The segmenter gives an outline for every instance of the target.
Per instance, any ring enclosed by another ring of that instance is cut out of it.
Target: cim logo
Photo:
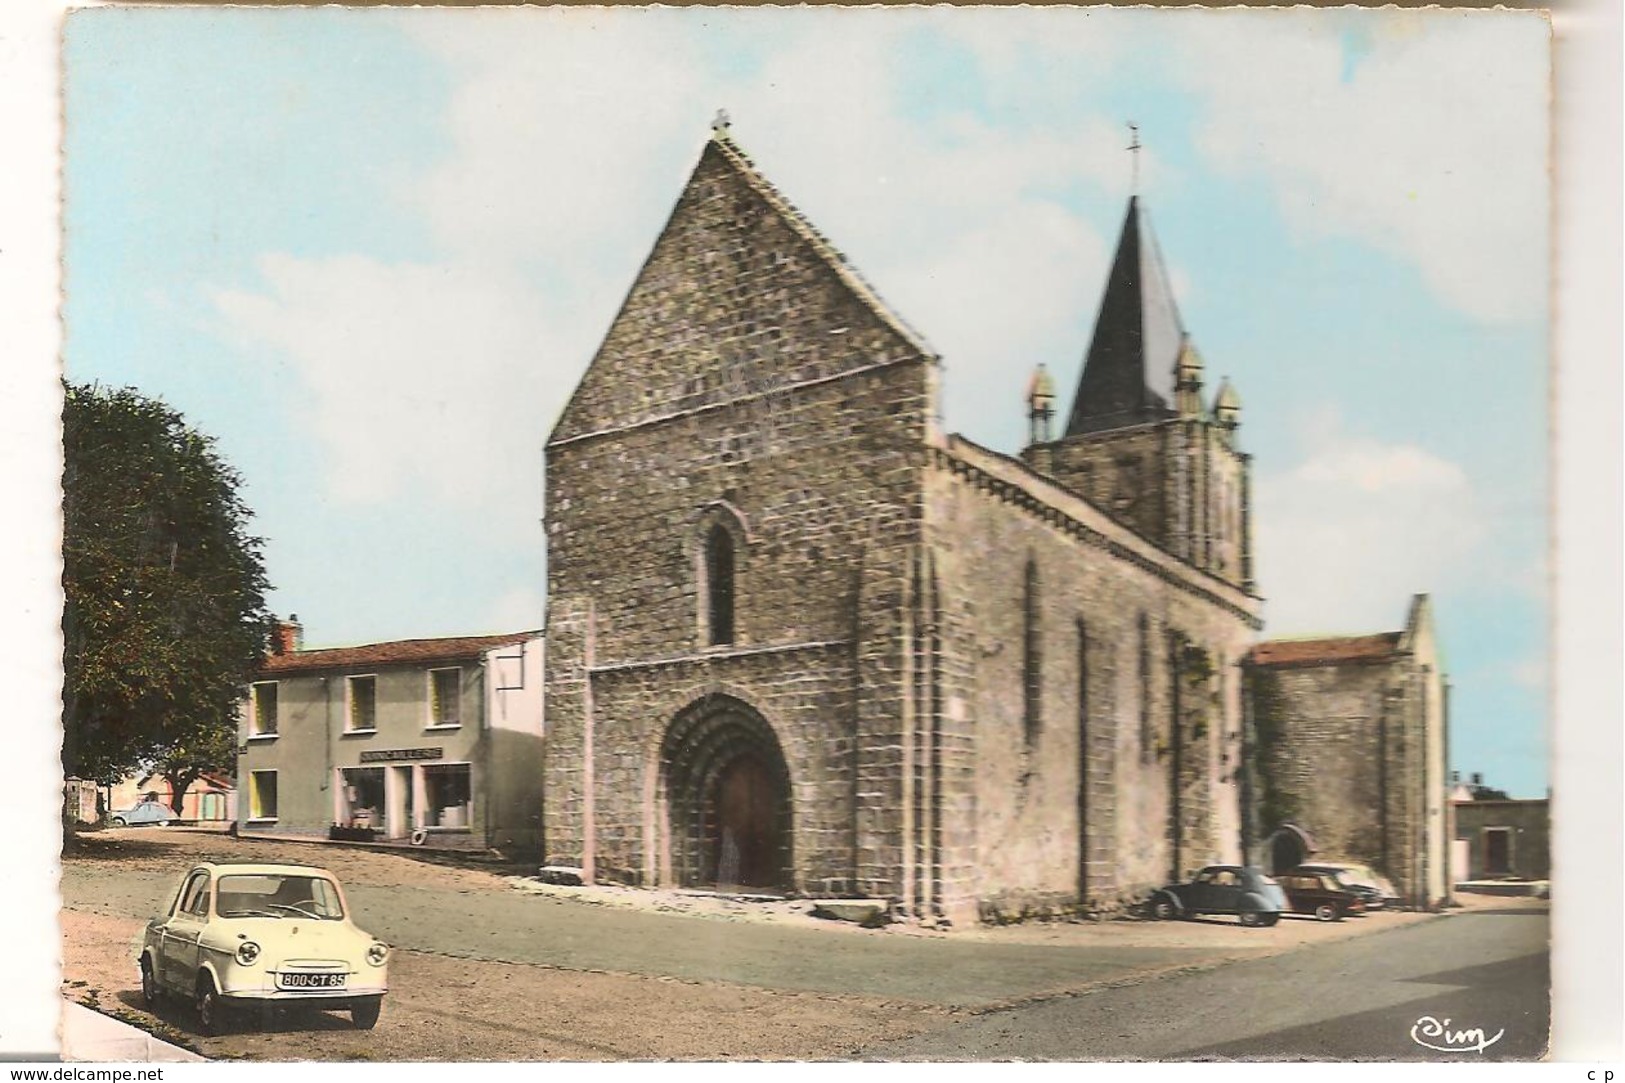
[[[1451,1029],[1452,1020],[1448,1018],[1441,1020],[1431,1016],[1423,1016],[1410,1028],[1410,1038],[1420,1046],[1442,1052],[1483,1052],[1504,1035],[1504,1028],[1487,1037],[1483,1028],[1476,1027],[1456,1030]]]

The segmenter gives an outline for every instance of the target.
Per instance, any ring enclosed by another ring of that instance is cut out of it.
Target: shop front
[[[334,825],[355,838],[426,841],[424,834],[470,834],[475,821],[474,764],[448,760],[442,747],[429,748],[363,751],[358,766],[336,768]]]

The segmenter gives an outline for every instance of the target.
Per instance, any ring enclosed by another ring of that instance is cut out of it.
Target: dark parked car
[[[1367,900],[1367,910],[1395,906],[1401,901],[1397,892],[1389,881],[1367,866],[1341,862],[1319,861],[1300,864],[1292,872],[1317,873],[1328,873],[1334,875],[1342,887],[1355,891]]]
[[[1358,874],[1351,872],[1347,866],[1303,864],[1277,877],[1284,885],[1286,877],[1303,875],[1331,877],[1338,889],[1352,893],[1360,898],[1366,913],[1385,909],[1389,902],[1382,888],[1359,878]]]
[[[1287,898],[1279,885],[1259,868],[1251,866],[1216,865],[1204,868],[1188,883],[1167,886],[1154,893],[1150,900],[1151,914],[1160,919],[1184,918],[1200,914],[1235,914],[1245,926],[1273,926],[1289,906]]]
[[[175,817],[173,810],[159,800],[144,800],[128,809],[116,811],[110,814],[109,825],[115,827],[134,826],[148,824],[167,826]]]
[[[1320,921],[1342,920],[1347,914],[1363,915],[1366,909],[1364,901],[1358,893],[1341,885],[1333,874],[1295,871],[1276,878],[1285,893],[1293,912],[1313,915]]]

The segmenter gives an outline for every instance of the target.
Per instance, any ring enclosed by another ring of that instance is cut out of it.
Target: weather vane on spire
[[[1139,127],[1132,121],[1127,124],[1132,139],[1127,149],[1131,155],[1131,194],[1138,195],[1139,161],[1139,152],[1142,146],[1139,137]]]

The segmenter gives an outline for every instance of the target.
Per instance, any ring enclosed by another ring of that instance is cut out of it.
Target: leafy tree
[[[141,765],[157,765],[175,787],[175,809],[199,771],[229,768],[241,692],[262,658],[272,621],[263,601],[267,585],[260,541],[244,529],[251,514],[239,496],[241,477],[216,454],[213,440],[189,427],[177,411],[134,390],[67,383],[64,412],[64,769],[68,776],[111,782]]]

